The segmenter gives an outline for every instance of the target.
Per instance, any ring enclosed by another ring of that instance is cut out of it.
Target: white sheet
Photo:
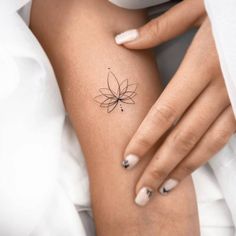
[[[11,1],[5,1],[5,13],[0,15],[0,235],[7,236],[52,236],[87,236],[94,232],[91,225],[89,232],[86,232],[86,223],[82,222],[85,212],[90,211],[89,206],[88,181],[83,158],[76,138],[66,118],[61,97],[52,68],[43,50],[22,19],[15,11],[27,1],[15,1],[16,5]],[[89,222],[89,214],[86,221]]]
[[[229,0],[225,1],[217,0],[205,0],[205,5],[212,25],[213,33],[215,39],[216,45],[218,52],[225,81],[234,111],[235,116],[236,118],[236,42],[236,1],[234,0]],[[227,162],[223,155],[218,155],[217,159],[213,160],[212,164],[213,168],[217,169],[217,177],[220,184],[224,193],[226,200],[231,209],[233,217],[234,223],[236,224],[236,166],[236,153],[235,140],[232,140],[229,147],[225,148],[225,152],[230,153],[227,157]]]
[[[234,109],[235,117],[236,115],[236,95],[235,97],[236,91],[236,46],[235,42],[236,36],[236,0],[229,0],[225,1],[219,0],[205,0],[206,8],[212,24],[213,32],[216,43],[217,48],[219,55],[224,76],[227,87],[231,100],[232,105]]]
[[[129,9],[137,9],[144,8],[152,6],[163,3],[170,1],[168,0],[107,0],[114,4],[121,7]]]

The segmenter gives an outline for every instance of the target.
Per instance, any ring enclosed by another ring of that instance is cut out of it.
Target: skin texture
[[[145,155],[165,133],[171,129],[161,146],[157,149],[151,161],[137,182],[136,189],[137,194],[144,185],[152,189],[159,189],[161,193],[165,194],[177,186],[184,179],[199,167],[203,165],[226,144],[236,129],[236,123],[230,103],[222,74],[209,20],[205,15],[204,5],[202,0],[186,0],[177,5],[158,18],[155,19],[138,29],[139,36],[136,40],[125,43],[124,47],[131,49],[146,49],[167,41],[184,32],[190,28],[200,24],[200,27],[192,43],[189,48],[181,65],[171,81],[152,107],[130,141],[125,150],[125,158],[130,154],[136,155],[141,162],[145,159]]]
[[[152,201],[147,208],[138,207],[134,202],[135,184],[153,154],[152,150],[147,154],[145,159],[136,169],[129,173],[124,170],[120,164],[123,157],[123,151],[128,142],[153,104],[161,93],[161,86],[153,56],[147,51],[131,51],[116,45],[114,41],[114,35],[131,27],[137,27],[145,23],[145,12],[124,10],[112,5],[107,1],[95,0],[59,0],[34,0],[32,9],[31,28],[47,53],[55,71],[67,111],[80,141],[86,159],[90,181],[93,212],[98,236],[153,236],[157,235],[162,236],[173,235],[182,236],[199,236],[199,227],[195,196],[191,179],[187,178],[172,196],[165,198],[159,196]],[[108,66],[112,69],[120,82],[128,77],[129,83],[138,83],[137,95],[134,99],[136,104],[123,104],[124,112],[121,112],[118,108],[109,113],[93,100],[99,93],[99,89],[107,86],[107,80]]]

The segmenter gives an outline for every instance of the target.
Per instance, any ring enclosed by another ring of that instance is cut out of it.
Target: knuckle
[[[160,41],[160,39],[163,35],[163,31],[164,33],[167,28],[166,25],[166,20],[164,20],[160,18],[158,19],[154,19],[149,22],[149,26],[148,31],[149,29],[149,34],[150,34],[152,38],[158,38]]]
[[[185,163],[184,165],[179,168],[181,168],[181,172],[183,176],[185,176],[189,175],[195,171],[196,170],[196,166],[192,163]]]
[[[158,122],[157,123],[156,125],[160,126],[160,124],[168,125],[172,125],[174,123],[176,116],[176,111],[172,106],[168,105],[163,105],[159,106],[157,105],[154,109],[153,123],[154,122]]]
[[[157,180],[165,178],[168,174],[168,172],[164,169],[157,168],[150,171],[150,175],[152,179]]]
[[[157,38],[159,34],[158,28],[159,30],[158,24],[159,26],[159,21],[155,19],[154,19],[150,21],[148,25],[149,26],[148,29],[149,33],[152,38]]]
[[[135,145],[139,147],[139,149],[146,149],[152,146],[153,145],[153,141],[152,138],[147,131],[148,130],[143,130],[136,133],[134,141]]]
[[[170,141],[175,148],[181,153],[185,154],[191,150],[197,142],[198,140],[196,133],[192,131],[184,131],[180,132],[176,132],[173,136]]]
[[[218,150],[224,147],[228,141],[231,135],[231,134],[228,130],[224,129],[220,129],[222,130],[218,130],[214,132],[212,139],[212,145],[216,151],[217,150]]]
[[[136,144],[141,148],[147,148],[151,146],[152,146],[152,141],[145,135],[141,135],[137,136],[136,140]]]

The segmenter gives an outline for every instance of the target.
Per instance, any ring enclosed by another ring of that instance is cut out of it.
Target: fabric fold
[[[147,1],[141,0],[107,0],[110,2],[120,7],[130,9],[140,9],[156,5],[164,3],[170,1],[168,0],[145,0]]]
[[[2,53],[0,59],[3,63],[0,64],[0,86],[2,90],[8,90],[0,99],[0,210],[0,235],[11,236],[24,236],[29,235],[38,224],[53,198],[57,180],[61,150],[61,139],[65,115],[64,109],[60,94],[52,68],[39,44],[23,21],[16,12],[5,15],[4,20],[0,20],[0,48]],[[16,9],[23,5],[17,5]]]
[[[0,3],[0,20],[3,16],[4,17],[7,15],[12,14],[14,13],[22,7],[24,6],[32,0],[12,0],[4,1],[6,0],[1,0]]]
[[[207,12],[211,22],[213,34],[215,41],[220,61],[222,70],[230,99],[234,112],[236,118],[236,57],[236,48],[235,44],[236,34],[236,4],[235,0],[229,0],[225,1],[219,0],[205,0],[205,4]]]
[[[233,110],[236,118],[236,45],[235,41],[236,37],[236,0],[229,0],[225,1],[219,0],[205,0],[205,4],[206,8],[212,27],[213,34],[224,78],[230,99]],[[222,191],[231,212],[234,223],[236,226],[236,187],[236,137],[234,134],[229,143],[209,162],[214,172]]]

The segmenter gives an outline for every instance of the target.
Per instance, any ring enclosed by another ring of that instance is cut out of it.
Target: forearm
[[[147,236],[158,235],[169,235],[173,233],[179,235],[198,235],[198,227],[197,214],[193,187],[190,179],[186,180],[179,189],[167,197],[156,197],[146,208],[140,208],[134,204],[134,187],[137,180],[152,155],[151,151],[144,162],[140,164],[138,168],[129,172],[124,171],[121,166],[122,155],[126,145],[146,114],[161,92],[161,85],[159,81],[155,63],[151,55],[146,51],[134,52],[115,45],[113,36],[117,33],[129,28],[136,27],[144,23],[145,17],[143,12],[133,12],[120,9],[113,6],[107,1],[94,0],[66,1],[61,0],[55,9],[56,0],[35,1],[33,6],[31,27],[47,52],[55,70],[66,107],[73,125],[76,131],[86,158],[90,180],[93,209],[98,235],[107,236],[143,235]],[[138,83],[137,94],[134,98],[135,104],[127,104],[120,102],[113,111],[108,113],[107,107],[102,107],[93,100],[99,93],[99,89],[107,86],[108,67],[114,72],[120,82],[127,79],[129,83]]]

